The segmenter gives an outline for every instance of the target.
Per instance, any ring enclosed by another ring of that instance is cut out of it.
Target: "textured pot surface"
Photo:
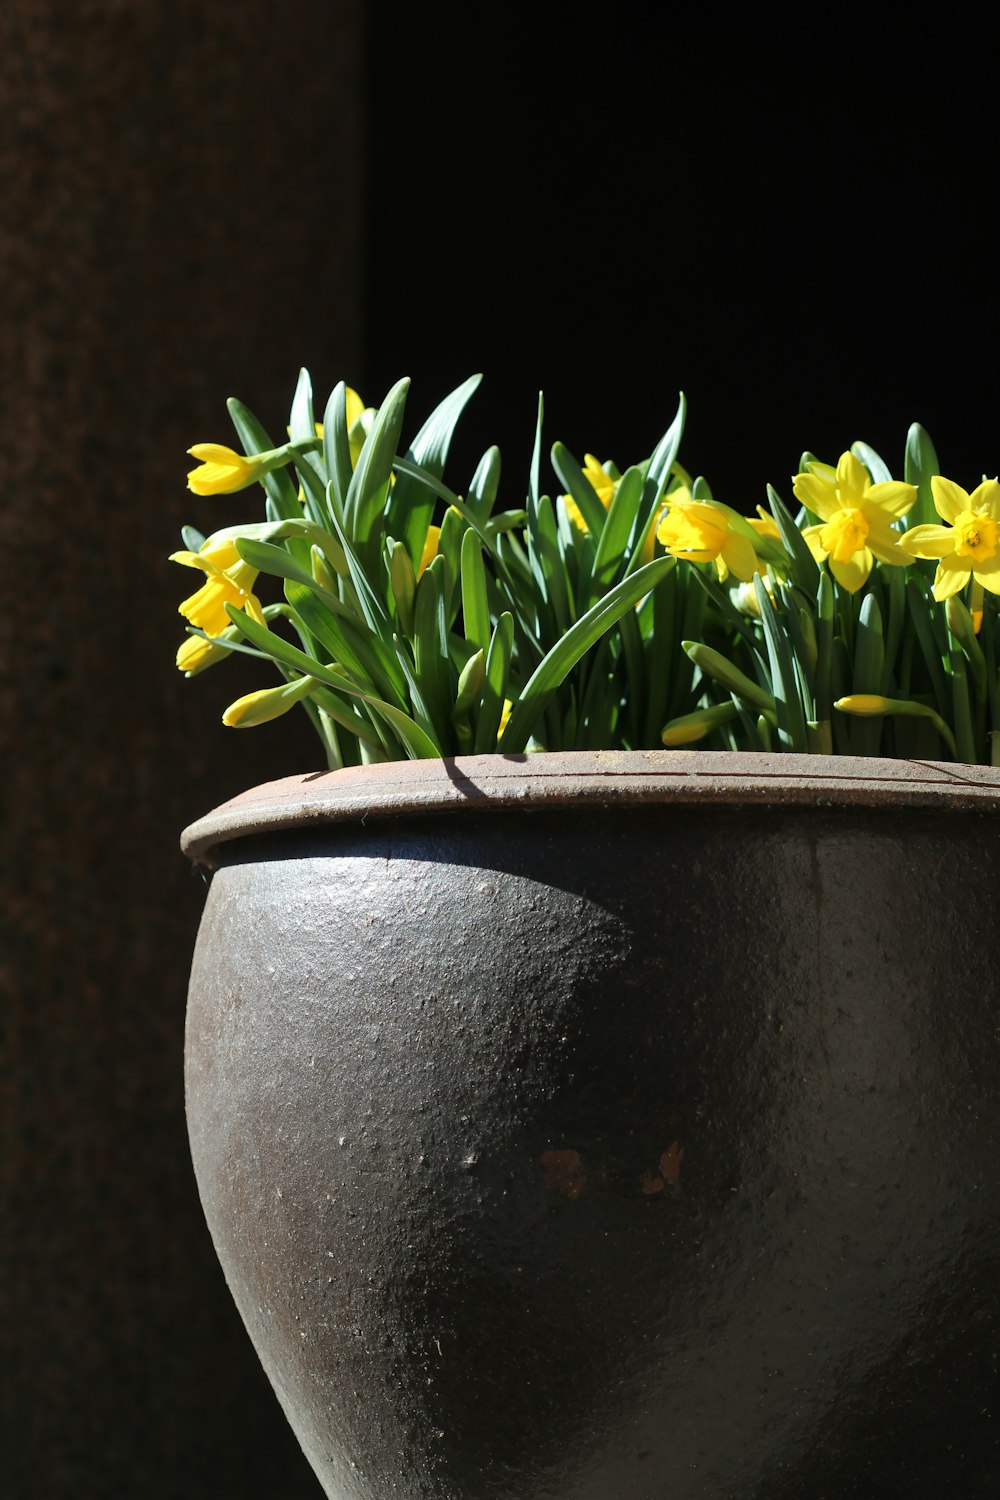
[[[188,849],[214,870],[192,972],[187,1055],[189,1133],[206,1216],[233,1295],[286,1412],[328,1495],[339,1500],[785,1500],[1000,1495],[995,1359],[1000,1333],[1000,1048],[997,1019],[1000,774],[979,768],[808,758],[666,753],[428,762],[298,778],[253,792],[189,830]]]

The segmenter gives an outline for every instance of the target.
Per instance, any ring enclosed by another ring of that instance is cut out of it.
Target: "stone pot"
[[[669,752],[569,754],[382,765],[279,781],[241,796],[186,831],[186,852],[213,872],[193,965],[187,1039],[188,1120],[201,1199],[229,1285],[269,1379],[327,1495],[338,1500],[828,1500],[1000,1495],[995,1363],[1000,1333],[999,772],[985,768],[838,758]]]

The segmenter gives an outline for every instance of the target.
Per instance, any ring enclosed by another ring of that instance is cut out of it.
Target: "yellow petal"
[[[931,480],[931,488],[935,509],[944,521],[953,522],[962,511],[971,509],[970,498],[966,491],[955,483],[941,476],[933,476]]]
[[[729,531],[721,551],[721,557],[731,572],[744,583],[751,580],[758,567],[758,560],[752,544],[746,537],[734,531]]]
[[[201,563],[197,554],[186,550],[180,550],[169,555],[167,559],[186,566],[200,568]]]
[[[256,595],[252,593],[247,593],[244,598],[244,607],[246,612],[262,627],[267,628],[267,622],[260,602]]]
[[[858,591],[868,579],[874,564],[874,558],[871,551],[866,547],[855,553],[847,562],[838,562],[832,556],[827,560],[831,572],[839,584],[852,594]]]
[[[793,484],[793,493],[801,504],[825,521],[830,519],[831,514],[839,507],[834,484],[811,473],[797,475]]]
[[[977,567],[973,575],[977,583],[987,590],[995,595],[1000,595],[1000,556],[986,564]],[[978,611],[981,617],[982,611]]]
[[[345,387],[346,403],[346,425],[349,432],[362,415],[365,409],[364,402],[357,392],[349,387]]]
[[[1000,482],[996,479],[983,481],[970,496],[970,509],[976,512],[985,512],[991,519],[1000,522]]]
[[[825,528],[822,524],[806,527],[802,533],[805,540],[815,561],[820,562],[824,561],[827,555],[826,549],[822,546],[821,535]]]
[[[886,514],[897,519],[907,514],[917,499],[917,489],[912,485],[897,481],[887,481],[870,486],[865,497],[865,509],[872,503]]]
[[[891,527],[885,519],[877,514],[869,527],[867,542],[876,557],[881,561],[900,566],[907,566],[912,560],[911,555],[903,551],[900,545],[902,535]]]
[[[204,630],[208,636],[218,636],[231,624],[225,609],[225,601],[236,602],[239,597],[238,592],[230,587],[224,578],[208,578],[202,587],[178,606],[178,612],[197,628]]]
[[[970,581],[971,569],[963,560],[952,555],[941,559],[936,570],[932,591],[935,599],[942,602],[959,592]]]
[[[570,495],[564,495],[560,497],[571,523],[584,533],[588,533],[589,529],[577,504]]]
[[[750,526],[762,537],[775,540],[781,542],[781,535],[780,530],[773,516],[758,504],[756,518],[748,517]]]
[[[848,450],[840,456],[837,467],[837,487],[841,492],[844,503],[860,505],[863,496],[870,483],[868,472],[860,461]]]
[[[914,557],[939,559],[954,552],[955,535],[952,528],[930,524],[923,524],[911,528],[900,537],[900,544],[905,551]]]

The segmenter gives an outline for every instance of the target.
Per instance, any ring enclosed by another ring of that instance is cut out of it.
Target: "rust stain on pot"
[[[550,1150],[541,1153],[539,1159],[543,1175],[543,1185],[547,1190],[561,1193],[567,1199],[574,1200],[581,1196],[586,1186],[586,1176],[583,1170],[580,1153],[572,1149]]]
[[[660,1172],[665,1182],[675,1186],[679,1181],[681,1164],[684,1154],[684,1150],[676,1140],[662,1154],[660,1160]]]
[[[676,1140],[661,1154],[658,1173],[648,1172],[643,1175],[640,1183],[643,1194],[651,1196],[661,1193],[667,1185],[676,1186],[679,1181],[681,1164],[684,1154],[684,1150]]]

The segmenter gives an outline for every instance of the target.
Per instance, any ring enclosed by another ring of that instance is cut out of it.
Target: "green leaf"
[[[817,655],[815,678],[815,708],[816,720],[821,723],[830,721],[833,696],[833,654],[835,603],[833,582],[827,571],[822,571],[819,576],[816,625]]]
[[[444,603],[444,560],[438,555],[427,567],[418,581],[414,622],[414,652],[415,672],[422,697],[433,725],[440,731],[448,721],[451,704],[451,671]]]
[[[462,540],[461,559],[461,578],[464,637],[471,645],[484,651],[488,649],[490,638],[490,618],[481,540],[471,528],[466,530]]]
[[[468,506],[483,523],[489,519],[497,498],[501,469],[501,457],[499,448],[491,446],[483,456],[476,470],[469,488]]]
[[[627,470],[618,484],[599,539],[590,582],[590,597],[604,593],[620,573],[630,540],[634,533],[644,493],[644,475],[640,468],[632,467]]]
[[[660,440],[646,468],[643,493],[628,571],[635,569],[641,559],[642,549],[650,527],[654,523],[660,502],[667,487],[677,456],[686,417],[686,400],[682,391],[679,395],[677,411],[671,424]]]
[[[929,436],[920,424],[915,423],[910,426],[906,441],[904,467],[904,480],[917,488],[917,500],[903,523],[908,527],[923,524],[941,524],[933,500],[931,478],[941,473],[936,452]]]
[[[952,596],[946,602],[946,621],[954,641],[966,657],[978,698],[985,702],[987,695],[987,676],[986,659],[977,639],[972,617],[968,609],[957,596]]]
[[[390,389],[377,413],[363,446],[350,482],[344,505],[345,529],[350,539],[364,549],[377,519],[381,515],[401,435],[406,399],[411,382],[405,376]],[[389,527],[395,535],[400,534],[396,528]]]
[[[513,646],[513,616],[508,612],[503,612],[497,620],[486,657],[486,672],[474,742],[474,754],[492,753],[496,748],[499,729],[506,697]]]
[[[378,711],[395,730],[411,758],[436,758],[441,756],[442,750],[419,725],[394,706],[359,688],[343,674],[319,662],[227,603],[226,609],[231,620],[248,640],[277,662],[313,677],[340,694],[360,699]]]
[[[308,451],[295,457],[296,470],[302,475],[306,509],[311,519],[320,525],[325,521],[324,511],[327,476],[322,454],[312,451]],[[307,369],[301,368],[291,410],[289,426],[290,439],[294,442],[315,442],[316,431],[311,380]]]
[[[181,530],[181,537],[185,549],[192,552],[197,552],[206,540],[205,535],[191,525],[182,525]]]
[[[250,410],[236,398],[232,397],[227,400],[227,409],[245,453],[250,456],[274,450],[276,446],[262,425]],[[295,486],[284,469],[276,469],[263,476],[261,482],[278,519],[300,517],[302,513]]]
[[[719,652],[701,642],[686,639],[681,642],[682,649],[694,665],[706,676],[715,680],[750,706],[772,715],[776,713],[776,702],[772,694],[748,677]]]
[[[397,658],[381,639],[363,628],[357,629],[347,614],[342,619],[333,615],[307,586],[300,582],[290,580],[286,584],[285,593],[289,604],[310,634],[330,655],[339,667],[367,691],[373,691],[402,707],[406,706],[407,683]]]
[[[798,753],[808,753],[808,742],[805,719],[789,639],[779,623],[769,594],[759,574],[755,574],[753,581],[766,643],[777,721],[778,742],[783,751]]]
[[[855,641],[852,686],[852,695],[879,695],[881,691],[884,659],[884,643],[881,612],[874,594],[868,593],[862,602]],[[879,754],[881,726],[877,718],[858,718],[851,723],[851,741],[853,752],[860,756],[875,756]]]
[[[528,509],[530,517],[532,509],[538,505],[540,494],[540,470],[544,401],[543,394],[540,390],[538,397],[535,436],[529,474],[529,497],[530,503]]]
[[[450,506],[444,516],[440,530],[438,553],[444,563],[442,583],[446,621],[450,629],[456,615],[458,605],[457,588],[459,582],[462,539],[470,530],[462,516]]]
[[[468,660],[460,673],[457,688],[455,702],[451,716],[454,723],[459,716],[467,713],[469,709],[479,698],[485,677],[485,654],[483,650],[478,650]]]
[[[454,431],[465,407],[483,379],[477,374],[469,378],[447,396],[435,409],[419,431],[407,450],[406,459],[438,479],[443,473]],[[434,508],[434,491],[421,479],[397,469],[397,479],[387,502],[386,525],[391,534],[404,541],[415,565],[419,564]],[[499,453],[495,464],[499,470]]]
[[[235,542],[236,550],[240,557],[252,567],[269,576],[290,579],[303,584],[320,597],[332,613],[348,616],[350,612],[340,599],[318,583],[306,569],[302,568],[283,547],[253,540],[242,535]]]
[[[577,505],[590,535],[598,540],[604,528],[607,513],[594,488],[576,459],[561,442],[556,442],[551,449],[551,460],[553,468],[562,485]]]
[[[906,591],[910,614],[928,673],[939,712],[943,715],[949,712],[951,707],[951,694],[947,686],[940,645],[935,637],[933,618],[921,579],[911,574],[907,579]]]
[[[354,548],[335,515],[330,516],[335,534],[343,549],[351,581],[363,616],[370,630],[390,645],[392,639],[392,628],[385,608],[371,585]]]
[[[815,599],[819,586],[820,570],[801,531],[775,489],[768,484],[767,491],[769,507],[780,532],[783,543],[791,558],[793,580],[807,593]]]
[[[582,657],[626,611],[634,607],[674,566],[675,558],[665,557],[653,561],[622,581],[584,614],[545,656],[526,684],[513,707],[510,719],[500,741],[500,749],[508,754],[522,751],[553,696],[568,674]]]
[[[329,397],[324,415],[324,450],[326,467],[331,489],[328,493],[328,503],[334,507],[338,520],[343,524],[345,512],[344,508],[353,473],[348,432],[346,401],[346,384],[341,380]]]
[[[416,576],[414,567],[404,542],[391,540],[389,573],[391,593],[396,606],[397,618],[404,634],[411,638],[413,631],[414,605],[416,590]]]
[[[872,478],[873,483],[891,482],[892,476],[887,465],[877,452],[869,445],[861,441],[855,441],[851,447],[851,452],[868,470]]]

